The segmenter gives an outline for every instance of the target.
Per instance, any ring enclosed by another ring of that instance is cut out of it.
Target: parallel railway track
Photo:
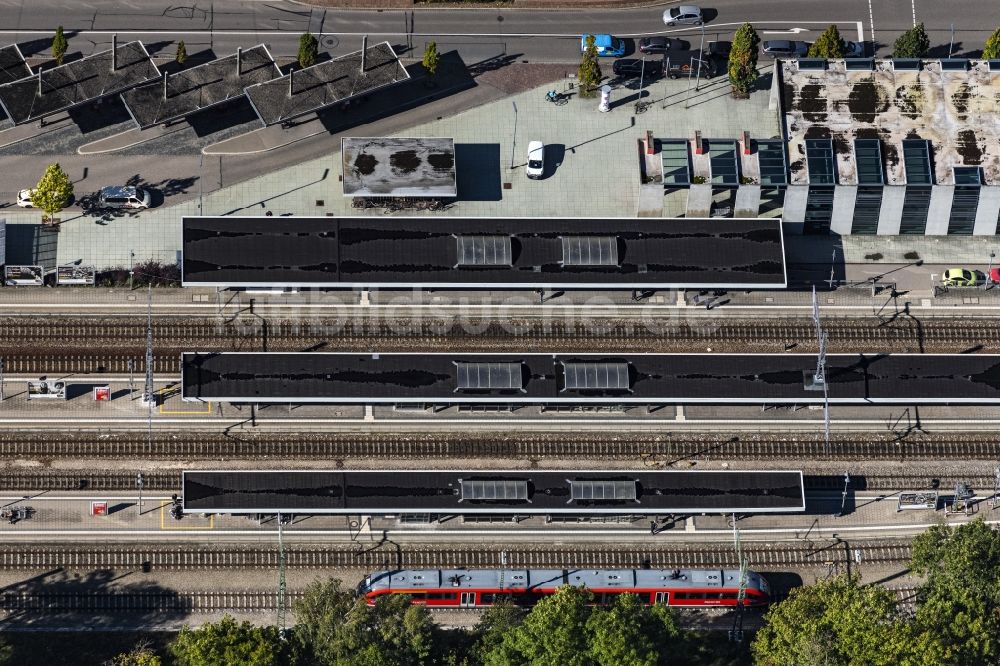
[[[731,545],[675,545],[652,548],[603,545],[574,548],[513,545],[505,549],[489,545],[436,547],[420,546],[359,550],[356,545],[330,544],[316,546],[286,545],[287,567],[293,569],[328,569],[368,571],[383,568],[624,568],[735,567],[739,565]],[[0,571],[65,570],[142,570],[146,571],[237,570],[277,570],[279,556],[277,548],[254,545],[201,546],[197,545],[158,545],[154,548],[111,543],[101,546],[8,543],[0,546]],[[743,543],[743,551],[753,569],[776,571],[809,567],[826,567],[851,561],[855,551],[860,549],[865,565],[902,565],[910,560],[910,547],[907,541],[857,542],[826,542],[815,545]]]
[[[453,431],[410,433],[378,432],[356,433],[236,433],[227,435],[216,432],[155,434],[150,441],[144,432],[53,433],[0,431],[0,459],[71,460],[83,459],[104,460],[147,458],[171,460],[260,459],[285,460],[375,460],[408,458],[431,459],[465,458],[510,459],[582,458],[600,460],[634,460],[657,466],[683,459],[791,460],[796,459],[862,461],[881,460],[1000,459],[1000,437],[987,432],[920,434],[900,439],[889,433],[833,433],[828,452],[821,437],[807,433],[793,435],[715,432],[707,435],[660,434],[616,432],[532,432],[518,433]]]
[[[32,469],[8,468],[0,471],[0,487],[9,492],[36,491],[135,491],[135,470]],[[968,473],[951,472],[936,477],[928,473],[914,474],[852,474],[852,489],[857,490],[882,490],[925,489],[936,483],[943,488],[953,487],[956,482],[968,482],[975,488],[992,488],[996,476],[984,474],[986,465],[969,468]],[[151,491],[178,492],[180,484],[180,470],[165,471],[161,470],[144,471],[144,488]],[[829,474],[809,475],[808,465],[795,465],[806,471],[805,486],[807,491],[839,490],[843,485],[843,474]],[[288,468],[283,463],[275,467]]]
[[[810,318],[741,320],[732,318],[568,319],[435,318],[334,320],[330,319],[272,320],[252,315],[234,320],[159,317],[154,322],[154,372],[176,374],[181,351],[406,351],[447,348],[484,352],[531,350],[538,352],[600,352],[611,348],[619,352],[689,352],[710,349],[719,352],[815,352],[815,328]],[[8,373],[128,373],[130,360],[135,372],[144,372],[146,328],[142,319],[92,318],[87,320],[58,318],[34,319],[0,317],[0,344]],[[830,352],[1000,352],[1000,320],[993,318],[898,318],[883,325],[876,317],[862,318],[823,317]]]

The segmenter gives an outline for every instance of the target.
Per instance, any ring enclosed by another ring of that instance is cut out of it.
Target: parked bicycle
[[[546,92],[546,101],[553,103],[558,106],[564,105],[569,102],[568,97],[554,90]]]

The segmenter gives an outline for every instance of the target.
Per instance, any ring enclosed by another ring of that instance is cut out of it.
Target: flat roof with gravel
[[[239,55],[233,54],[172,74],[166,74],[166,91],[162,80],[126,90],[121,96],[129,112],[140,128],[146,128],[171,121],[244,95],[244,88],[274,79],[282,75],[271,55],[263,44],[242,51]]]
[[[27,77],[31,75],[31,70],[27,65],[23,56],[17,44],[13,44],[5,47],[0,47],[0,84],[12,82]]]
[[[358,51],[290,73],[282,77],[248,87],[246,93],[260,118],[268,125],[279,123],[373,91],[377,89],[409,79],[409,74],[399,61],[388,41],[365,48],[364,68],[362,72],[362,50]]]
[[[112,50],[102,51],[66,64],[42,71],[35,76],[0,85],[0,104],[15,124],[30,122],[93,100],[117,93],[159,77],[160,74],[141,41],[135,41],[120,45],[115,50],[115,66],[112,70]],[[41,79],[41,94],[39,94],[39,75]]]
[[[343,194],[350,197],[364,196],[457,197],[457,183],[454,140],[449,138],[401,138],[387,137],[365,138],[350,137],[342,139]]]
[[[787,130],[792,184],[809,184],[805,141],[812,139],[831,139],[834,147],[837,184],[859,184],[855,140],[880,140],[886,185],[902,185],[908,182],[903,156],[903,140],[924,139],[931,143],[933,184],[955,185],[953,167],[980,166],[984,173],[983,184],[1000,184],[1000,72],[991,70],[988,61],[960,61],[961,68],[954,68],[954,61],[913,61],[918,67],[909,68],[891,61],[876,61],[867,69],[848,69],[844,61],[830,61],[825,69],[804,68],[794,61],[783,61],[781,65],[783,111]]]

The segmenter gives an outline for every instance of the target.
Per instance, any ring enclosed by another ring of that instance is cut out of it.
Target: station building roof
[[[182,398],[187,401],[367,404],[457,404],[480,403],[522,405],[587,404],[823,404],[823,391],[812,382],[817,357],[807,354],[578,354],[386,353],[376,354],[322,353],[195,352],[182,354]],[[830,404],[1000,404],[1000,355],[931,354],[829,354],[826,361]],[[463,363],[521,364],[520,374],[506,365],[497,382],[471,383],[463,372]]]
[[[173,74],[164,73],[165,80],[135,87],[120,94],[129,112],[140,128],[146,128],[171,121],[231,100],[243,96],[245,87],[274,79],[282,75],[265,45],[260,45],[241,52],[188,68]]]
[[[409,74],[399,61],[389,42],[385,42],[365,48],[364,67],[362,71],[362,54],[361,50],[302,69],[272,80],[247,87],[246,93],[258,115],[266,125],[277,124],[349,99],[409,79]]]
[[[599,471],[567,470],[467,470],[295,471],[273,470],[235,471],[184,471],[182,476],[183,508],[185,512],[234,513],[376,514],[441,513],[455,515],[514,513],[521,515],[573,514],[748,513],[800,512],[805,510],[803,477],[800,471],[656,471],[644,470]],[[634,492],[623,497],[578,496],[573,486],[600,484],[630,485]],[[468,496],[466,488],[492,489],[482,494]]]
[[[380,137],[374,138],[344,137],[341,150],[344,196],[384,197],[389,196],[420,197],[457,197],[457,183],[454,140],[449,138],[406,138]]]
[[[141,41],[134,41],[119,45],[113,50],[102,51],[50,69],[43,69],[33,76],[0,85],[0,104],[15,124],[30,122],[156,79],[160,74]]]
[[[829,139],[835,164],[832,184],[851,185],[955,185],[954,167],[981,166],[984,185],[1000,185],[1000,115],[997,111],[997,101],[1000,97],[1000,76],[988,60],[883,60],[862,59],[820,62],[818,68],[805,61],[779,61],[775,73],[780,76],[783,111],[788,144],[792,185],[814,184],[809,145],[812,140]],[[926,168],[912,169],[916,164],[905,155],[908,140],[925,143]]]
[[[555,288],[783,288],[787,282],[780,219],[480,218],[436,217],[281,218],[257,217],[185,217],[182,224],[183,286],[356,288],[399,287],[520,289]]]
[[[19,48],[16,44],[0,47],[0,84],[16,81],[31,75],[31,71],[27,64]]]

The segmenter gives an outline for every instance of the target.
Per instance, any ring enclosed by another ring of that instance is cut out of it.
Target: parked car
[[[687,51],[667,54],[666,58],[668,62],[664,65],[666,75],[672,79],[684,77],[694,77],[698,74],[700,62],[700,78],[711,79],[719,73],[714,59],[706,57],[704,53],[699,51]]]
[[[986,277],[981,271],[961,268],[952,268],[945,271],[942,282],[944,286],[963,287],[973,287],[984,283]]]
[[[23,189],[18,192],[16,204],[17,206],[25,208],[33,208],[34,206],[31,199],[34,192],[34,189]]]
[[[773,58],[788,58],[805,57],[811,44],[807,42],[786,40],[771,40],[763,42],[763,53]]]
[[[132,186],[109,186],[101,189],[98,196],[98,203],[101,208],[118,209],[144,209],[149,207],[151,203],[151,198],[148,190]]]
[[[860,43],[844,40],[844,53],[846,58],[862,58],[866,56],[866,51],[864,43]]]
[[[615,76],[622,79],[643,78],[648,81],[657,78],[663,75],[663,62],[659,59],[652,60],[630,59],[619,59],[614,62],[612,69]]]
[[[996,284],[1000,284],[1000,267],[994,267],[990,269],[989,276],[989,282]]]
[[[544,170],[544,145],[542,141],[530,141],[528,145],[528,154],[527,159],[526,174],[529,179],[539,179],[543,176]]]
[[[603,57],[619,57],[624,55],[626,49],[624,40],[614,37],[609,34],[595,34],[595,44],[598,56]],[[581,35],[581,53],[586,51],[588,34]]]
[[[709,55],[724,58],[728,58],[731,50],[732,42],[728,41],[714,41],[707,44],[706,51]]]
[[[677,6],[665,10],[663,14],[663,23],[668,26],[681,25],[701,25],[704,21],[702,10],[696,6]]]
[[[641,53],[648,54],[661,54],[670,51],[690,49],[690,43],[683,40],[670,38],[660,36],[654,36],[641,38],[638,44],[638,49]]]

